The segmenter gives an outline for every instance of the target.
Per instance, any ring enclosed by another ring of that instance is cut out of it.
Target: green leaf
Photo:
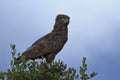
[[[15,44],[10,44],[10,45],[13,51],[15,48]]]
[[[97,75],[97,73],[96,72],[92,72],[90,75],[91,78]]]

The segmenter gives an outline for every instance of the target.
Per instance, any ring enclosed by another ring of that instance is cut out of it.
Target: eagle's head
[[[57,22],[58,22],[62,24],[68,24],[70,20],[70,17],[64,14],[59,14],[58,16],[57,14],[56,21]]]
[[[56,16],[56,22],[55,20],[54,30],[53,28],[52,32],[60,31],[64,31],[68,32],[67,29],[67,27],[70,21],[70,17],[64,14],[60,14]]]

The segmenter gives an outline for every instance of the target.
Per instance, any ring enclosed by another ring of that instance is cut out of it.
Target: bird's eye
[[[66,19],[62,18],[60,19],[63,21]]]

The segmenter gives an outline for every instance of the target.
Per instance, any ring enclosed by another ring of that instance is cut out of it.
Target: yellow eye
[[[63,21],[66,19],[62,18],[60,19]]]

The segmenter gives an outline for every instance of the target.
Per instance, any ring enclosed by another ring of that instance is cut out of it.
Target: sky
[[[87,59],[88,69],[88,73],[93,72],[91,71],[95,71],[99,74],[94,78],[90,80],[119,80],[120,78],[120,57],[120,5],[120,1],[118,0],[65,0],[59,0],[61,1],[53,0],[49,1],[49,0],[19,0],[0,0],[0,53],[0,71],[6,71],[10,66],[11,54],[10,43],[14,43],[16,45],[17,51],[18,52],[22,53],[38,39],[52,30],[54,25],[56,15],[61,14],[61,13],[70,16],[70,23],[68,27],[68,41],[64,47],[59,53],[56,57],[55,60],[59,59],[69,66],[67,67],[73,67],[78,70],[81,63],[82,57],[86,57]]]

